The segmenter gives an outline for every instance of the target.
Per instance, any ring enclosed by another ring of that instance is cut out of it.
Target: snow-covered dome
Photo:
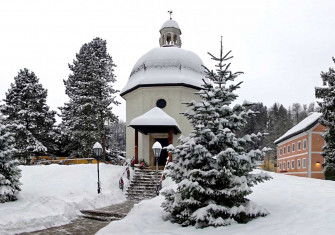
[[[160,30],[164,29],[165,28],[175,28],[180,30],[178,23],[174,20],[170,19],[166,21],[162,26]]]
[[[178,47],[159,47],[151,50],[140,58],[132,69],[128,82],[121,92],[121,96],[141,86],[156,86],[160,85],[164,86],[178,85],[196,88],[200,88],[203,83],[204,75],[204,71],[202,66],[203,62],[196,54],[190,51],[182,49]]]

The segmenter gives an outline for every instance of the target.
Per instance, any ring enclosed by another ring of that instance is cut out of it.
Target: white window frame
[[[286,162],[284,160],[283,165],[283,170],[286,170]]]
[[[302,168],[306,168],[306,158],[303,158],[302,161]]]
[[[303,141],[303,150],[306,150],[307,146],[307,140],[305,138]]]
[[[297,159],[297,169],[300,169],[301,167],[301,159]]]
[[[300,151],[302,146],[300,145],[302,144],[300,140],[298,143],[298,147],[297,150]]]
[[[292,152],[295,152],[295,143],[292,143]]]
[[[290,167],[290,161],[291,160],[287,161],[287,168],[289,171]]]
[[[287,153],[290,153],[291,151],[291,146],[289,144],[287,147]]]
[[[291,160],[291,169],[295,169],[295,160]]]

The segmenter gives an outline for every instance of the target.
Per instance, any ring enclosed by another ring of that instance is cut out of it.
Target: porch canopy
[[[167,114],[161,109],[157,107],[154,107],[154,108],[130,121],[129,126],[133,127],[136,130],[144,134],[153,133],[167,133],[172,130],[175,134],[181,133],[180,129],[175,119],[170,116]]]
[[[146,135],[149,133],[168,133],[168,143],[171,144],[173,143],[173,133],[176,134],[181,133],[180,129],[175,119],[170,116],[161,109],[156,107],[130,121],[129,125],[135,129],[135,147],[134,151],[135,163],[138,163],[138,131]]]

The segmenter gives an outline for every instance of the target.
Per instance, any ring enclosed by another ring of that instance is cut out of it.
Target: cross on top
[[[172,19],[172,15],[173,11],[171,10],[168,11],[168,12],[170,15],[170,21]]]

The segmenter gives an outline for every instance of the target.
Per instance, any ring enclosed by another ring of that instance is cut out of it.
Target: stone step
[[[111,217],[122,218],[126,216],[125,214],[120,213],[116,213],[107,211],[95,210],[80,210],[81,213],[87,215],[95,216],[106,217]]]
[[[156,191],[156,187],[154,188],[130,188],[127,190],[125,191],[128,192],[134,191],[141,192],[154,192]]]
[[[130,186],[137,185],[141,185],[143,186],[150,185],[148,186],[152,185],[156,185],[160,183],[158,182],[135,182],[131,181],[130,184]]]
[[[142,196],[140,195],[147,196],[157,195],[156,192],[144,192],[146,193],[142,192],[127,192],[126,195],[137,195]]]
[[[153,185],[142,185],[136,184],[138,185],[133,185],[132,187],[128,187],[127,190],[132,188],[146,190],[155,189],[157,188],[157,184]]]
[[[137,176],[133,177],[133,180],[142,179],[156,180],[160,180],[161,179],[160,175],[159,177],[153,176]]]
[[[111,217],[101,216],[85,215],[81,215],[81,217],[94,220],[103,221],[109,221],[120,220],[120,218],[116,217]]]
[[[130,189],[125,192],[138,192],[142,193],[151,192],[155,192],[157,188],[156,187],[154,188],[128,188]]]
[[[149,180],[139,179],[141,180],[133,180],[129,183],[137,183],[135,184],[142,183],[153,183],[157,184],[161,181]]]
[[[140,201],[146,199],[150,199],[154,197],[155,196],[151,197],[146,197],[132,196],[128,196],[127,198],[134,201]]]

